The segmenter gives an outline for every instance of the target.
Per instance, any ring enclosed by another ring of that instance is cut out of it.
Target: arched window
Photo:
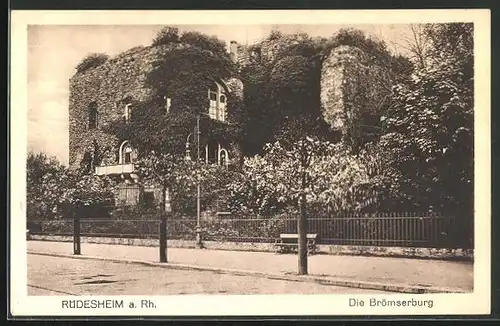
[[[98,111],[96,102],[92,102],[89,106],[88,111],[88,129],[96,129],[98,126]]]
[[[227,100],[224,88],[219,84],[214,82],[212,87],[210,88],[208,93],[209,99],[209,117],[216,120],[223,121],[223,123],[226,119],[226,114]]]
[[[228,166],[229,162],[229,157],[228,152],[226,149],[222,148],[219,145],[219,156],[218,161],[219,165]]]
[[[129,164],[134,163],[135,158],[135,154],[133,149],[130,145],[128,141],[124,141],[121,145],[119,149],[119,164]]]

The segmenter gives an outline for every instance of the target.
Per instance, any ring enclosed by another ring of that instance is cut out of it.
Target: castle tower
[[[360,117],[367,112],[376,116],[390,93],[392,79],[388,70],[370,60],[367,54],[357,47],[349,46],[338,46],[331,51],[323,63],[321,74],[321,101],[323,109],[323,116],[326,122],[334,129],[346,132],[356,132],[360,125]]]

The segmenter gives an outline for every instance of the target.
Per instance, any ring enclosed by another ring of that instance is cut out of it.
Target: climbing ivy
[[[174,43],[179,43],[179,32],[178,28],[168,26],[163,28],[162,28],[155,36],[152,43],[152,46],[156,46],[169,44]]]
[[[92,53],[85,56],[82,60],[76,67],[77,74],[78,73],[82,73],[87,70],[101,65],[105,63],[109,58],[110,57],[106,54],[102,53]]]
[[[314,38],[302,33],[287,35],[274,31],[261,42],[250,47],[249,51],[253,54],[247,66],[243,67],[241,74],[245,87],[245,95],[244,99],[247,115],[243,129],[243,149],[246,155],[260,154],[265,144],[288,137],[292,140],[299,138],[304,134],[312,135],[334,142],[339,140],[338,130],[329,130],[322,116],[322,105],[320,101],[322,64],[333,49],[342,45],[348,45],[362,50],[369,59],[368,64],[373,63],[391,71],[394,76],[409,74],[411,66],[407,58],[391,55],[384,42],[367,37],[362,31],[351,29],[344,29],[328,38],[318,37]],[[365,105],[369,104],[370,99],[365,99]]]

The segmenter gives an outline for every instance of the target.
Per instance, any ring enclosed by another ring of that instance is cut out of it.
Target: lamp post
[[[196,235],[196,239],[195,248],[202,248],[202,240],[200,220],[201,214],[201,187],[199,179],[199,176],[197,176],[198,180],[197,181],[197,210],[196,231],[195,229]],[[194,133],[196,133],[197,145],[197,163],[200,159],[200,117],[198,114],[197,119],[197,124]],[[187,136],[186,143],[186,160],[191,160],[190,149],[190,145],[189,140],[193,133],[191,133]]]

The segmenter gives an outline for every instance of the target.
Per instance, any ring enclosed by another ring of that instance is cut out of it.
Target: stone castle
[[[92,162],[95,157],[95,148],[104,149],[105,157],[91,165],[92,172],[101,175],[113,175],[122,177],[124,185],[134,185],[138,189],[121,196],[126,202],[137,202],[139,195],[145,192],[156,201],[159,193],[157,188],[145,189],[140,184],[134,165],[136,151],[125,141],[120,142],[100,130],[113,120],[127,118],[135,101],[144,101],[153,94],[145,82],[147,74],[153,69],[153,63],[163,52],[172,50],[172,44],[159,46],[136,47],[122,53],[98,66],[76,74],[70,80],[69,113],[69,167],[76,168],[86,161]],[[338,128],[365,111],[373,110],[389,93],[390,81],[387,70],[370,61],[368,55],[358,48],[350,46],[340,46],[333,49],[324,60],[321,74],[321,100],[324,118],[333,128]],[[226,115],[226,92],[235,92],[241,97],[244,91],[241,81],[233,79],[215,82],[213,89],[206,90],[210,105],[205,109],[210,118],[224,122]],[[252,47],[252,51],[232,40],[228,48],[231,58],[244,66],[255,53],[256,47]],[[230,149],[217,144],[212,148],[202,149],[208,161],[210,151],[220,164],[227,164],[230,158]],[[272,55],[272,49],[256,48],[260,51],[266,51],[266,55]],[[171,100],[165,97],[165,104],[167,111]],[[177,47],[184,45],[173,45]]]

